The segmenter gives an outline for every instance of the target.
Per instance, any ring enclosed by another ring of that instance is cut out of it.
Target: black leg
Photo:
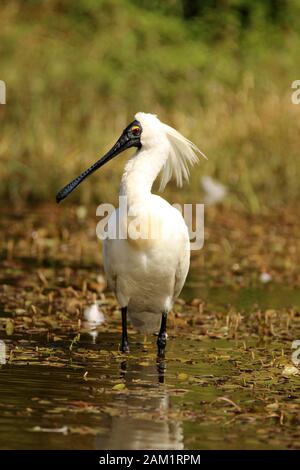
[[[165,351],[167,339],[166,326],[167,328],[167,314],[165,311],[162,315],[160,331],[159,332],[157,341],[158,353],[158,357],[163,358],[165,354]]]
[[[127,332],[127,307],[123,307],[125,308],[121,308],[122,320],[122,332],[121,347],[121,351],[124,352],[129,352],[129,346]]]

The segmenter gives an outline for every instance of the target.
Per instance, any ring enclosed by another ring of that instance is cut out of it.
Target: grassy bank
[[[191,185],[180,193],[180,199],[202,200],[200,177],[204,174],[213,176],[229,187],[228,204],[256,211],[296,201],[300,196],[299,181],[300,176],[299,147],[300,107],[291,103],[291,82],[300,78],[298,64],[300,41],[297,31],[297,2],[290,2],[283,21],[270,20],[259,7],[252,14],[250,24],[245,27],[230,10],[214,12],[211,8],[192,19],[183,17],[177,7],[180,2],[159,2],[152,8],[145,2],[107,0],[103,1],[19,1],[4,1],[1,9],[0,78],[7,84],[7,104],[0,107],[1,138],[0,143],[0,197],[3,202],[53,200],[57,190],[92,162],[113,143],[135,112],[141,110],[156,113],[191,138],[209,157],[208,162],[203,161],[193,173]],[[122,167],[126,158],[125,154],[81,187],[73,197],[80,202],[114,200]],[[177,190],[171,185],[168,189],[169,196]]]

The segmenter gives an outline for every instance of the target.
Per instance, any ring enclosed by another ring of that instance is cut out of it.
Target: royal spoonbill
[[[128,125],[111,150],[59,192],[56,197],[58,203],[66,197],[89,175],[128,148],[135,147],[136,151],[126,164],[120,185],[120,195],[127,198],[127,214],[118,209],[112,214],[108,222],[110,229],[108,237],[103,243],[103,260],[109,287],[113,290],[121,307],[122,327],[121,352],[129,352],[127,331],[127,312],[133,326],[143,333],[158,332],[157,346],[159,356],[164,356],[167,337],[167,316],[182,289],[189,269],[190,257],[190,245],[188,229],[181,213],[162,198],[151,192],[153,181],[161,174],[160,190],[163,190],[170,179],[174,176],[179,187],[189,176],[189,167],[198,161],[197,153],[203,154],[195,145],[173,128],[162,122],[153,114],[139,112],[132,123]]]

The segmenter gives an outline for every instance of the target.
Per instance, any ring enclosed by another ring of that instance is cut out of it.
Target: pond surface
[[[156,363],[155,338],[149,338],[147,343],[131,332],[131,355],[125,357],[118,353],[119,332],[111,332],[92,325],[90,331],[86,327],[78,338],[60,331],[54,336],[38,333],[1,335],[2,361],[5,347],[6,363],[0,366],[0,449],[223,449],[280,448],[299,447],[300,421],[300,383],[297,377],[283,378],[281,368],[283,350],[290,349],[292,343],[276,339],[262,341],[258,339],[241,340],[218,337],[199,336],[172,328],[165,361]],[[269,289],[257,291],[257,298],[254,290],[229,293],[216,289],[208,295],[216,301],[215,308],[224,308],[228,301],[241,303],[247,307],[263,298],[268,308],[272,307],[272,294]],[[287,292],[276,289],[274,293],[274,304],[287,303]],[[290,292],[290,305],[299,308],[299,292]]]
[[[1,218],[0,323],[0,449],[259,449],[300,448],[300,375],[294,361],[298,359],[297,344],[292,343],[300,338],[299,239],[292,221],[285,225],[291,229],[288,250],[284,244],[288,233],[281,234],[273,223],[269,246],[262,238],[267,232],[258,220],[251,226],[259,236],[254,240],[261,245],[254,247],[250,234],[245,245],[245,237],[239,234],[236,220],[224,232],[228,218],[213,214],[206,224],[211,227],[206,248],[205,270],[201,258],[193,258],[191,274],[182,295],[169,319],[169,338],[165,360],[157,362],[154,337],[143,338],[129,330],[131,352],[126,357],[117,351],[121,332],[120,316],[115,300],[104,289],[100,250],[94,235],[95,218],[81,221],[74,212],[61,218],[53,207],[35,212],[11,214]],[[258,281],[261,271],[271,272],[271,281],[265,284]],[[240,217],[241,232],[250,225]],[[92,316],[86,317],[87,306],[93,306]],[[219,232],[218,217],[222,219],[223,233]],[[235,238],[234,249],[228,248],[230,239]],[[278,254],[270,256],[272,250]]]

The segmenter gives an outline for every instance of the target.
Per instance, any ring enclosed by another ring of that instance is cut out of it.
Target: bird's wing
[[[184,247],[184,248],[181,253],[181,256],[179,260],[175,275],[174,294],[174,299],[178,297],[179,296],[184,284],[189,270],[190,260],[190,249],[189,240],[185,240]]]

